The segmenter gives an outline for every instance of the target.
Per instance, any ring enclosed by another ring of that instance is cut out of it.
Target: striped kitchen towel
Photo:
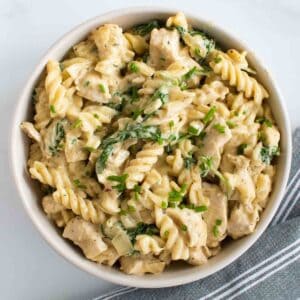
[[[280,206],[274,218],[266,231],[254,245],[236,261],[220,271],[206,278],[196,282],[177,287],[158,289],[142,289],[127,287],[123,287],[96,298],[94,300],[120,299],[125,300],[141,299],[145,300],[152,299],[176,300],[187,299],[187,300],[198,299],[216,300],[223,299],[261,299],[265,300],[270,299],[274,300],[281,299],[300,299],[300,187],[300,128],[298,128],[293,135],[293,160],[289,183],[286,192],[285,197]]]

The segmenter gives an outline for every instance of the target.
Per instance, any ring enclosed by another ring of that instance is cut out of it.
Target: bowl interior
[[[281,155],[278,161],[277,175],[274,184],[273,190],[267,207],[264,211],[256,230],[251,236],[226,244],[222,251],[205,265],[198,267],[194,267],[184,264],[177,264],[159,275],[149,275],[142,277],[126,275],[115,269],[93,263],[89,261],[74,247],[66,240],[61,237],[61,233],[57,231],[55,227],[46,217],[40,206],[40,195],[38,184],[30,179],[26,167],[29,140],[21,133],[19,126],[22,120],[32,120],[32,102],[31,97],[33,89],[48,59],[61,59],[72,45],[84,39],[91,30],[105,23],[115,23],[124,28],[153,19],[165,19],[169,16],[174,14],[178,11],[160,8],[133,8],[125,10],[114,12],[97,17],[82,24],[66,35],[54,45],[42,59],[35,69],[22,92],[17,106],[13,123],[11,148],[12,154],[12,166],[17,186],[26,209],[38,229],[47,241],[64,257],[84,270],[101,278],[120,284],[141,287],[164,287],[187,283],[207,276],[223,268],[239,256],[251,246],[264,230],[272,218],[278,206],[285,187],[290,166],[291,152],[291,137],[288,119],[279,92],[269,74],[252,52],[245,45],[211,22],[186,14],[192,25],[203,30],[213,37],[225,48],[235,48],[239,50],[247,50],[249,62],[257,71],[259,79],[270,92],[270,100],[273,113],[281,132]]]

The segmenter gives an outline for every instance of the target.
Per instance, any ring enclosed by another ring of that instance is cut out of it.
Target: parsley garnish
[[[124,174],[119,176],[115,175],[112,175],[107,177],[108,180],[119,183],[119,184],[111,187],[116,190],[121,193],[126,189],[126,179],[128,178],[128,174]]]
[[[65,132],[63,124],[63,122],[58,121],[60,122],[57,122],[54,128],[53,136],[51,141],[51,145],[49,146],[49,150],[51,153],[53,157],[55,155],[62,149],[63,145],[63,140],[65,136]]]
[[[85,186],[87,185],[82,184],[79,179],[75,179],[74,178],[73,183],[77,188],[84,189],[88,188]]]
[[[72,124],[71,128],[73,128],[73,129],[81,127],[82,123],[83,122],[79,119],[78,119]]]
[[[264,124],[268,127],[272,127],[273,124],[272,123],[269,119],[262,117],[258,117],[260,118],[256,118],[255,122],[260,124]]]
[[[240,144],[237,148],[237,154],[239,155],[243,155],[244,153],[245,147],[246,149],[248,145],[244,143],[242,144]]]
[[[55,114],[56,113],[55,106],[54,105],[50,105],[50,107],[49,108],[51,113]]]
[[[202,121],[205,123],[203,124],[207,124],[211,122],[214,117],[214,115],[216,111],[216,107],[214,106],[211,108],[209,108],[211,109],[207,112]]]
[[[137,184],[136,184],[133,189],[134,193],[134,197],[137,202],[139,199],[140,194],[141,190],[141,186],[140,186]]]
[[[161,87],[154,92],[156,93],[154,93],[152,98],[155,100],[158,99],[160,99],[162,104],[163,104],[167,103],[169,99],[168,98],[168,92],[164,86]]]
[[[96,164],[96,173],[99,174],[105,169],[106,163],[109,157],[113,150],[113,145],[120,142],[123,142],[128,139],[138,139],[148,140],[160,143],[162,142],[162,139],[160,130],[157,126],[145,125],[140,123],[135,124],[131,124],[127,125],[124,129],[113,134],[104,139],[101,144],[102,152],[98,158]]]
[[[147,23],[140,24],[133,27],[132,30],[134,33],[139,35],[144,36],[148,34],[155,28],[160,28],[160,22],[157,20],[153,20]]]
[[[188,156],[183,158],[184,162],[184,166],[186,169],[190,169],[192,165],[196,163],[196,162],[195,158],[191,155],[192,156]]]
[[[214,125],[213,128],[215,129],[220,133],[224,134],[225,132],[225,126],[218,123]]]
[[[90,146],[87,146],[83,147],[83,149],[84,150],[91,153],[96,151],[96,149]]]
[[[168,206],[167,202],[163,201],[162,200],[161,207],[161,208],[166,209]]]
[[[181,230],[183,231],[187,231],[188,227],[187,229],[187,226],[184,224],[181,225]]]
[[[200,173],[201,177],[206,177],[212,169],[213,165],[213,161],[212,157],[206,156],[201,156],[200,159],[201,163],[200,164]]]
[[[183,184],[180,189],[179,191],[172,189],[172,190],[168,195],[168,199],[171,205],[172,205],[171,203],[176,206],[177,202],[178,204],[182,201],[187,188],[187,185],[185,184]]]
[[[105,93],[105,88],[103,84],[101,82],[98,86],[101,93]]]
[[[214,62],[217,64],[222,61],[222,57],[218,56],[214,58]]]
[[[168,123],[170,128],[172,129],[174,126],[174,121],[172,120]]]
[[[153,224],[148,224],[140,222],[140,223],[137,224],[137,227],[127,229],[127,233],[131,240],[133,244],[134,244],[136,240],[136,236],[142,234],[146,234],[151,236],[154,235],[159,234],[159,231],[157,227]]]
[[[222,220],[220,219],[216,219],[215,224],[213,227],[213,235],[216,237],[218,237],[219,233],[219,229],[218,227],[222,224]]]
[[[133,73],[135,73],[139,72],[139,69],[136,63],[134,62],[130,62],[128,66],[129,70]]]
[[[226,123],[231,130],[233,128],[236,127],[236,123],[233,122],[229,120],[227,121],[226,122]]]
[[[262,162],[264,162],[266,164],[270,164],[275,156],[279,156],[280,155],[280,151],[279,147],[271,147],[263,146],[261,149],[260,154]]]

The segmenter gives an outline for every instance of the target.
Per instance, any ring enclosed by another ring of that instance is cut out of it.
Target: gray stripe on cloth
[[[94,300],[123,299],[141,299],[145,300],[168,299],[184,299],[188,300],[197,299],[270,299],[274,300],[281,299],[291,300],[300,298],[300,217],[300,201],[295,202],[300,195],[298,187],[286,208],[278,211],[280,217],[276,226],[269,226],[269,228],[253,246],[236,261],[220,271],[202,280],[182,286],[160,289],[145,289],[127,288],[115,290],[107,294],[94,299]],[[300,128],[293,133],[293,163],[289,182],[291,182],[300,165]],[[287,191],[286,197],[300,179],[298,175],[298,180],[294,181]],[[282,224],[279,224],[285,217],[288,221]],[[290,215],[286,214],[289,208],[292,208]],[[291,207],[292,202],[295,206]]]

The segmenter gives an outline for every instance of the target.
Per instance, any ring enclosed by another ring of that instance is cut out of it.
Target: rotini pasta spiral
[[[51,116],[55,116],[64,117],[68,108],[68,102],[65,96],[66,92],[66,88],[62,84],[62,78],[59,63],[55,61],[51,60],[47,63],[47,75],[45,81],[45,89],[48,95],[50,108]]]
[[[187,260],[189,256],[189,249],[185,244],[183,239],[180,235],[179,231],[172,219],[167,215],[163,213],[162,209],[157,206],[155,208],[155,219],[157,227],[160,229],[160,235],[162,239],[166,241],[165,248],[171,252],[172,260]]]
[[[268,93],[261,84],[259,84],[255,78],[249,76],[245,71],[241,70],[239,66],[234,64],[234,63],[221,54],[218,54],[213,61],[210,62],[210,65],[215,73],[221,75],[222,80],[228,80],[231,86],[236,86],[237,90],[244,92],[246,98],[254,98],[255,103],[261,104],[263,99],[268,97]]]
[[[85,220],[93,223],[94,224],[101,224],[105,221],[105,217],[104,213],[100,210],[99,205],[92,201],[82,198],[79,194],[75,194],[71,188],[58,188],[53,194],[53,198],[57,203],[61,204],[65,207],[72,210],[74,214],[81,216]]]
[[[163,250],[164,243],[163,240],[155,236],[151,236],[143,234],[136,236],[135,249],[139,251],[144,255],[146,255],[150,254],[159,255]]]
[[[147,143],[140,152],[137,153],[136,158],[130,161],[128,166],[126,167],[124,171],[128,176],[126,181],[126,185],[128,189],[132,189],[135,185],[143,180],[147,172],[149,172],[153,166],[157,161],[158,157],[163,154],[163,146],[156,143]]]

